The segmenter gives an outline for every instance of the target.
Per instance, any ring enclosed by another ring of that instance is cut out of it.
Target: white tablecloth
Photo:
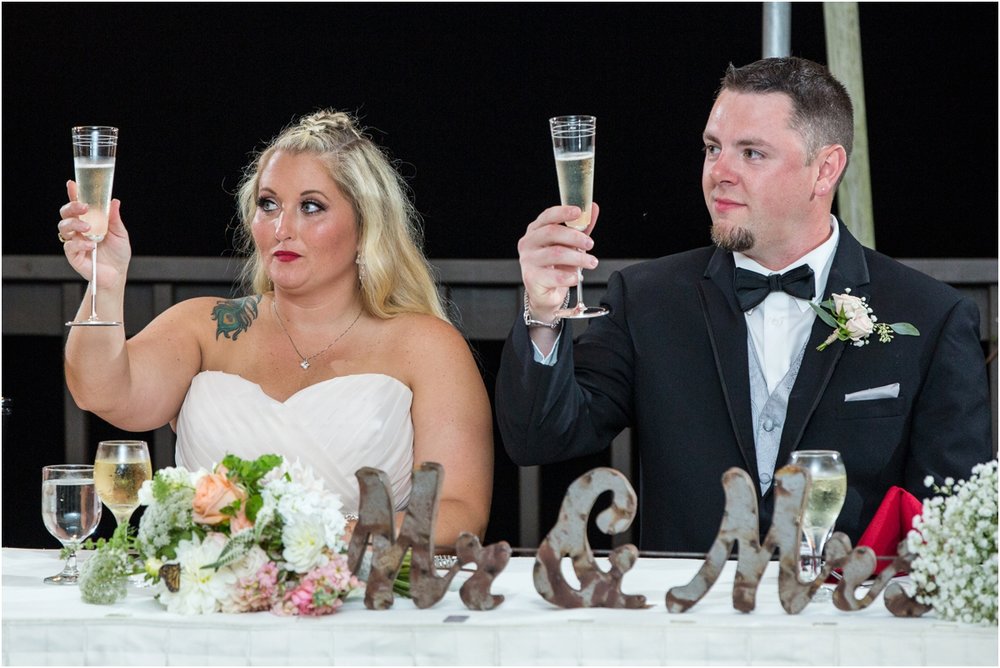
[[[946,623],[929,616],[917,619],[893,618],[880,601],[865,611],[849,613],[836,610],[830,602],[812,602],[800,615],[786,615],[778,600],[776,566],[773,562],[758,591],[756,611],[745,615],[731,608],[731,586],[736,563],[730,562],[708,596],[686,614],[668,614],[664,604],[667,589],[687,583],[699,569],[700,561],[641,559],[624,578],[623,591],[646,595],[653,607],[643,610],[557,609],[533,590],[531,558],[514,558],[492,588],[507,599],[496,611],[468,611],[454,590],[432,608],[419,611],[410,600],[398,598],[390,611],[368,611],[360,598],[351,598],[337,614],[318,618],[282,617],[267,613],[189,617],[169,614],[144,590],[133,590],[125,601],[108,607],[83,604],[76,588],[45,585],[41,579],[61,569],[58,551],[4,549],[2,553],[2,657],[4,665],[305,665],[309,664],[398,665],[740,665],[752,664],[887,665],[998,665],[997,628]]]

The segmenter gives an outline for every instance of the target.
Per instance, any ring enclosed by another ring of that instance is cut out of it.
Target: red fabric
[[[922,514],[922,503],[910,493],[896,485],[887,492],[871,522],[858,541],[858,546],[869,546],[879,557],[886,556],[893,557],[897,555],[897,546],[912,528],[913,518]],[[887,560],[879,560],[873,574],[878,574],[892,562]]]

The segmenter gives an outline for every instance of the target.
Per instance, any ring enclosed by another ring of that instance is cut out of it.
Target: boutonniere
[[[821,351],[836,340],[849,341],[856,346],[862,346],[869,343],[869,337],[873,332],[878,334],[880,343],[886,343],[892,340],[894,334],[913,336],[919,336],[919,331],[912,324],[903,322],[890,324],[878,323],[872,308],[868,305],[866,297],[857,297],[850,295],[850,288],[845,288],[845,294],[832,294],[831,299],[817,304],[810,302],[810,306],[824,322],[834,328],[833,333],[816,349]]]

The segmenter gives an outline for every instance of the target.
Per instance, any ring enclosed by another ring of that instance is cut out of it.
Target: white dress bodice
[[[340,495],[344,513],[357,513],[360,489],[354,472],[366,465],[384,471],[391,482],[396,510],[403,510],[409,501],[413,463],[413,430],[411,418],[412,391],[399,380],[383,374],[361,374],[331,378],[302,389],[283,402],[266,395],[259,385],[240,376],[219,371],[202,371],[193,378],[177,419],[176,464],[192,471],[202,468],[210,470],[229,453],[248,460],[270,453],[278,454],[293,462],[298,459],[326,481],[326,488]]]

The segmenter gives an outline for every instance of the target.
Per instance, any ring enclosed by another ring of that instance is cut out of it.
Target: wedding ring
[[[67,243],[70,239],[63,236],[62,232],[59,232],[58,235],[59,241],[63,244]]]

